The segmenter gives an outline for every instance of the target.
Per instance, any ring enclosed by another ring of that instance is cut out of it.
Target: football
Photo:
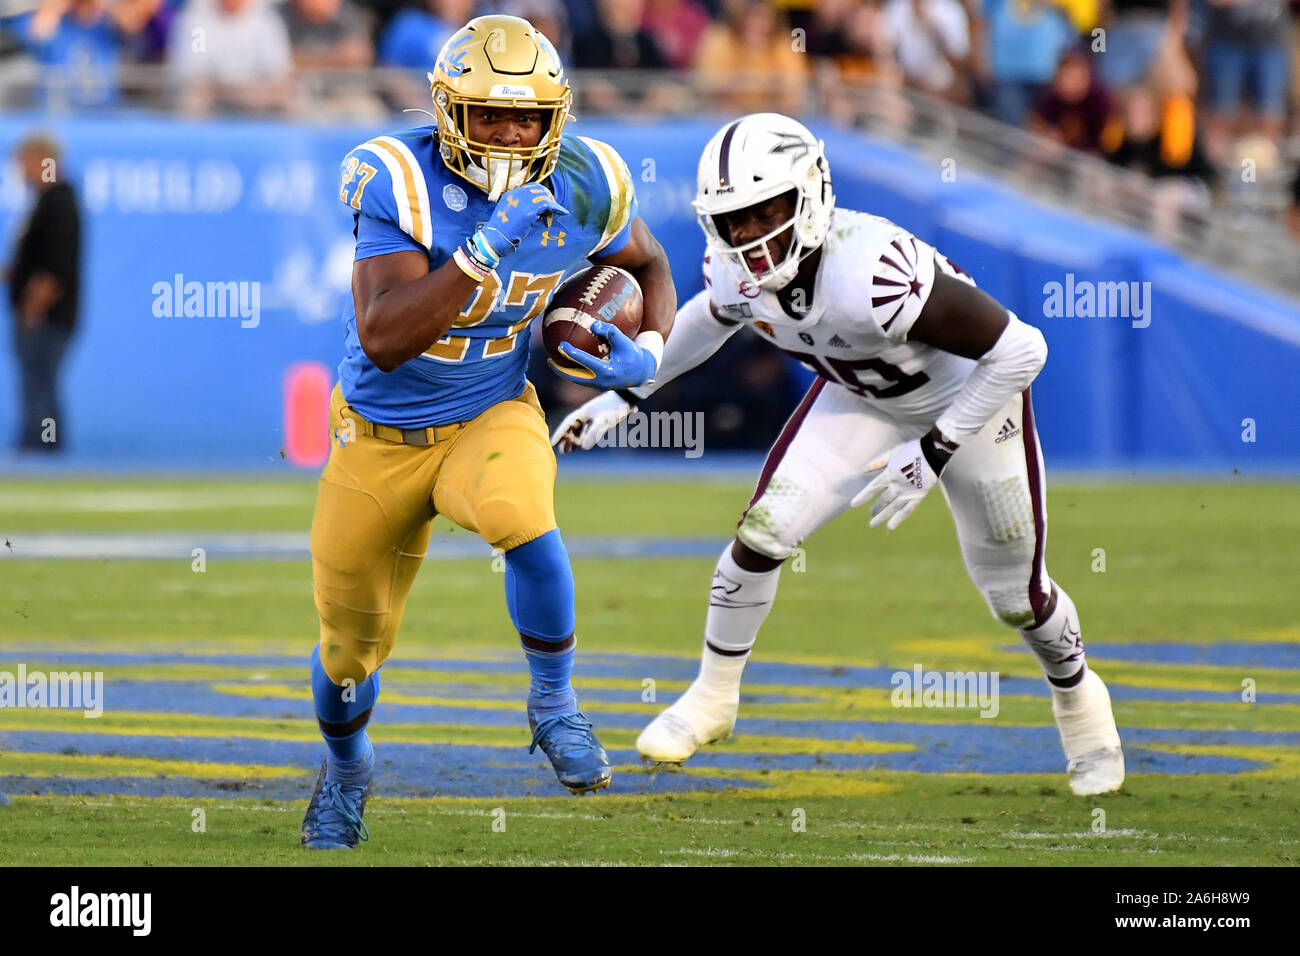
[[[607,343],[590,331],[592,320],[603,320],[613,324],[633,339],[641,328],[643,299],[639,283],[629,272],[615,266],[593,266],[578,271],[562,283],[553,295],[543,319],[543,343],[553,362],[567,371],[584,372],[560,353],[559,346],[566,341],[575,348],[604,359],[610,351]]]

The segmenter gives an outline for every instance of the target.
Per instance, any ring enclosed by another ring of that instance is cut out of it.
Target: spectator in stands
[[[1100,13],[1101,0],[1050,0],[1067,15],[1075,31],[1091,40],[1091,32],[1097,27]]]
[[[300,76],[300,93],[304,105],[317,117],[380,121],[389,113],[372,81],[364,76],[317,71],[358,70],[371,66],[373,55],[368,16],[349,0],[286,0],[278,9],[289,35],[295,67],[310,71]]]
[[[807,53],[796,51],[791,34],[777,10],[763,0],[727,0],[725,21],[708,28],[695,52],[695,82],[701,92],[713,96],[721,109],[737,112],[770,110],[790,114],[798,112],[802,103],[803,87],[809,71]]]
[[[897,93],[903,84],[901,72],[894,57],[891,39],[884,18],[882,0],[832,0],[818,5],[807,22],[809,51],[823,64],[827,81],[821,84],[826,113],[833,120],[847,124],[855,123],[869,98],[871,112],[896,128],[906,128],[911,121],[910,104]]]
[[[1094,65],[1102,82],[1110,89],[1121,90],[1141,82],[1146,76],[1164,41],[1170,0],[1103,0],[1101,22],[1104,29],[1104,49],[1098,49]]]
[[[806,51],[816,57],[830,58],[839,55],[844,48],[843,32],[851,11],[859,5],[856,0],[821,0],[797,22],[806,30]]]
[[[1300,138],[1300,0],[1290,0],[1291,22],[1290,46],[1291,50],[1290,65],[1291,84],[1290,89],[1291,117],[1291,136]]]
[[[79,300],[81,231],[78,203],[61,164],[58,145],[47,137],[33,136],[22,141],[15,154],[25,184],[37,193],[35,204],[18,239],[8,273],[9,293],[20,378],[19,449],[25,451],[59,451],[67,427],[58,404],[58,373],[77,323]]]
[[[645,0],[598,0],[597,7],[598,13],[592,31],[579,39],[574,52],[573,63],[574,68],[600,70],[638,68],[643,69],[665,69],[669,65],[653,36],[642,27],[645,11]]]
[[[1051,86],[1035,106],[1031,116],[1031,129],[1068,147],[1086,152],[1100,153],[1108,148],[1113,149],[1122,133],[1122,119],[1118,116],[1114,98],[1093,73],[1090,56],[1086,50],[1077,46],[1070,48],[1062,55]]]
[[[688,69],[695,63],[695,56],[698,45],[713,23],[705,7],[696,0],[647,0],[643,26],[655,40],[657,46],[672,69]]]
[[[396,14],[383,30],[378,43],[378,59],[381,64],[427,71],[432,69],[438,54],[447,39],[474,16],[474,0],[428,0],[425,9],[407,8]]]
[[[1280,141],[1286,115],[1289,72],[1290,13],[1283,0],[1208,0],[1205,59],[1209,99],[1208,130],[1212,154],[1225,156],[1229,139],[1235,135],[1262,136],[1275,147]],[[1249,83],[1253,110],[1246,118],[1243,89]]]
[[[160,64],[165,61],[170,32],[174,22],[185,4],[185,0],[158,0],[156,8],[142,30],[136,49],[136,58],[143,63]]]
[[[652,35],[642,27],[646,0],[598,0],[594,31],[576,41],[574,65],[579,68],[605,71],[630,69],[665,70],[669,64]],[[635,110],[657,113],[682,111],[690,103],[680,86],[658,77],[651,81],[641,77],[626,77],[633,82],[620,82],[620,77],[609,75],[600,77],[590,76],[583,82],[580,93],[585,104],[600,113],[614,114]]]
[[[169,39],[168,61],[181,83],[182,108],[195,114],[213,110],[252,113],[285,112],[293,105],[292,56],[287,30],[279,16],[262,0],[191,0],[174,23]]]
[[[958,0],[888,0],[884,9],[885,20],[897,62],[908,85],[956,103],[971,102],[969,78],[971,47],[970,23],[964,5]]]
[[[117,70],[124,44],[140,34],[158,6],[158,0],[43,0],[38,7],[20,26],[19,33],[43,68],[42,97],[45,107],[65,104],[80,107],[113,105],[118,97]]]
[[[991,113],[993,95],[991,63],[989,53],[988,23],[984,8],[988,0],[961,0],[967,17],[969,38],[969,54],[965,66],[969,106]]]
[[[1300,243],[1300,170],[1297,170],[1292,182],[1290,202],[1285,212],[1285,217],[1288,228],[1296,241]]]
[[[1176,93],[1162,97],[1158,91],[1143,85],[1130,89],[1124,96],[1124,127],[1121,140],[1106,154],[1109,160],[1155,180],[1140,187],[1142,205],[1151,210],[1149,226],[1158,236],[1173,237],[1179,234],[1183,225],[1205,214],[1212,204],[1211,191],[1218,173],[1206,157],[1196,133],[1194,102],[1190,97]]]
[[[881,0],[831,0],[817,5],[808,26],[808,51],[816,56],[825,58],[832,64],[839,79],[851,82],[873,79],[900,80],[887,26],[884,19]]]
[[[567,65],[572,64],[573,54],[572,33],[570,29],[567,9],[561,0],[500,0],[499,4],[490,11],[522,18],[529,21],[550,40],[557,50],[563,63]]]
[[[369,66],[374,58],[365,15],[349,0],[287,0],[278,8],[289,36],[294,63],[298,67],[357,68]]]
[[[1016,125],[1024,125],[1033,104],[1043,96],[1055,73],[1063,51],[1073,41],[1075,34],[1061,9],[1050,0],[985,0],[987,18],[993,89],[993,114],[1003,121]]]
[[[1208,187],[1213,185],[1217,177],[1217,170],[1207,157],[1196,128],[1194,105],[1188,97],[1174,96],[1162,100],[1147,85],[1131,88],[1124,96],[1124,123],[1123,130],[1105,154],[1111,162],[1155,178],[1176,177],[1196,179]]]

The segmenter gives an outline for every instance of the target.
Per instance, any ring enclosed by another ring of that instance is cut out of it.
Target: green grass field
[[[943,501],[936,495],[896,532],[868,531],[865,515],[854,512],[810,539],[797,567],[790,564],[749,668],[737,736],[674,771],[639,766],[632,748],[638,729],[686,686],[695,669],[712,566],[752,488],[746,481],[634,483],[561,480],[557,505],[578,581],[578,691],[617,767],[611,791],[578,799],[561,791],[540,753],[530,757],[522,703],[528,680],[490,556],[427,561],[413,590],[372,729],[381,767],[367,817],[373,838],[354,854],[307,854],[296,847],[302,814],[322,751],[312,717],[305,662],[316,635],[309,560],[226,557],[219,533],[305,546],[315,492],[313,481],[12,481],[0,483],[0,669],[103,671],[104,716],[48,709],[0,708],[0,821],[0,863],[60,865],[311,864],[807,864],[1286,865],[1300,861],[1300,658],[1300,614],[1291,603],[1300,574],[1300,484],[1059,484],[1050,489],[1048,566],[1079,606],[1091,662],[1111,687],[1130,772],[1123,791],[1100,799],[1070,794],[1045,684],[1018,636],[994,622],[966,577]],[[1003,681],[998,716],[984,719],[976,709],[892,707],[888,673],[917,666],[938,671],[996,671]],[[619,557],[581,546],[615,537],[680,544],[674,557]],[[160,546],[170,557],[131,560],[117,555],[122,542]],[[435,545],[465,549],[472,537],[439,522]],[[206,570],[195,572],[192,548],[205,548]]]

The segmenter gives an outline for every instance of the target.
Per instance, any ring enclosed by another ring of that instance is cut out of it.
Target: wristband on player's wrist
[[[501,257],[491,246],[484,237],[481,228],[473,233],[466,241],[465,250],[466,254],[474,263],[487,272],[494,271],[500,263]]]
[[[454,252],[452,257],[457,266],[468,276],[477,282],[481,282],[485,280],[490,271],[484,269],[472,259],[470,255],[462,248],[457,248]]]
[[[959,446],[954,442],[944,437],[937,426],[920,439],[919,443],[923,455],[936,476],[940,475]]]
[[[657,374],[661,362],[664,349],[664,340],[661,333],[647,330],[639,333],[634,340],[635,344],[652,356],[654,369],[650,376]]]

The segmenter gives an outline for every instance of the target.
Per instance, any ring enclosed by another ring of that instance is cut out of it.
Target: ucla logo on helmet
[[[443,49],[438,62],[438,69],[450,77],[460,76],[466,69],[464,59],[468,52],[468,44],[474,40],[474,34],[468,33],[463,36],[453,45],[449,45]]]
[[[557,71],[557,82],[563,83],[565,73],[562,62],[556,49],[548,38],[543,35],[540,31],[536,31],[536,35],[539,45],[549,56]]]

